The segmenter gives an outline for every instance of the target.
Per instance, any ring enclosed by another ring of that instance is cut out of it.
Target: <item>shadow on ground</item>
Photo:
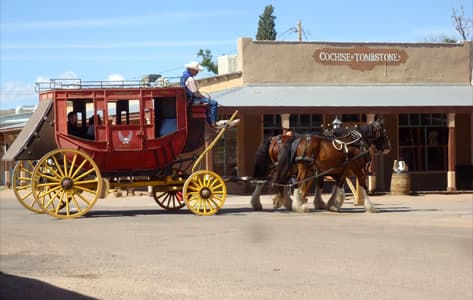
[[[97,298],[90,297],[71,291],[54,286],[39,280],[7,274],[0,272],[0,299],[5,300],[16,299],[14,300],[24,299],[47,300],[57,300],[61,299],[80,300],[91,300]]]

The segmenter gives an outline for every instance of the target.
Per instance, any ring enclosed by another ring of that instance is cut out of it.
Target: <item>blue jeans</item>
[[[215,100],[208,98],[203,97],[205,98],[199,98],[201,99],[194,98],[193,102],[195,103],[202,104],[208,104],[209,106],[208,110],[207,111],[207,121],[209,125],[213,125],[216,123],[217,119],[217,110],[218,102]]]

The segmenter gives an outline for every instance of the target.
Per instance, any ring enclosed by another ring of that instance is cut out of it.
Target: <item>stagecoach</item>
[[[12,187],[17,198],[24,207],[36,213],[46,213],[54,217],[64,219],[79,217],[87,213],[99,198],[105,197],[110,189],[148,188],[159,206],[169,210],[178,210],[185,206],[197,215],[212,215],[219,211],[226,199],[226,188],[224,179],[213,171],[202,169],[202,160],[223,134],[236,115],[236,110],[226,124],[217,130],[208,128],[206,121],[206,106],[188,103],[184,89],[177,86],[151,86],[147,81],[97,82],[74,80],[52,80],[35,84],[39,95],[39,102],[33,115],[3,157],[6,161],[17,161],[13,174]],[[73,135],[68,128],[67,114],[74,112],[77,116],[77,130]]]

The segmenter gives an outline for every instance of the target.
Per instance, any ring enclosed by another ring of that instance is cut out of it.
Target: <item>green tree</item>
[[[201,57],[201,61],[200,64],[204,67],[210,72],[215,73],[213,74],[218,74],[218,64],[217,64],[213,61],[213,57],[211,51],[208,49],[205,50],[201,49],[200,48],[197,54],[198,57]]]
[[[274,9],[272,5],[267,5],[264,10],[263,14],[259,16],[258,28],[256,36],[256,40],[275,40],[276,38],[277,33],[275,29],[275,21],[276,17],[274,16],[273,15]]]
[[[457,43],[457,39],[456,38],[452,36],[442,35],[439,35],[435,36],[430,36],[430,37],[425,39],[424,41],[426,42],[441,43]]]

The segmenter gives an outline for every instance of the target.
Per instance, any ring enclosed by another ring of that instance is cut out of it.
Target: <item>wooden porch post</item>
[[[456,152],[455,129],[455,113],[449,113],[447,121],[448,123],[448,161],[447,184],[447,192],[456,192],[456,183],[455,179],[456,173],[455,174],[456,156]]]
[[[290,127],[290,114],[281,114],[280,116],[281,120],[281,125],[284,133],[284,129],[289,129]]]

